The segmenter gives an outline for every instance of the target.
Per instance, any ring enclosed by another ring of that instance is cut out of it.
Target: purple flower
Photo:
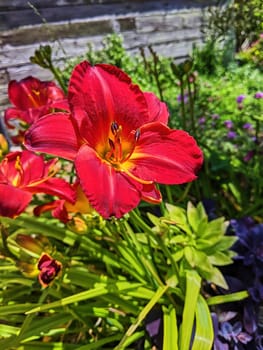
[[[227,134],[227,138],[230,139],[235,139],[237,136],[236,132],[232,131],[229,131]]]
[[[159,348],[161,349],[163,342],[163,313],[161,309],[157,307],[155,307],[148,313],[145,319],[145,325],[146,331],[151,340],[153,345],[155,345]]]
[[[218,333],[222,338],[229,342],[234,341],[235,345],[239,343],[246,344],[253,339],[252,338],[248,333],[242,331],[242,326],[241,322],[237,322],[232,325],[230,322],[224,322],[221,324],[221,328]]]
[[[239,104],[242,103],[246,96],[242,94],[240,95],[236,98],[236,102]]]
[[[178,102],[182,102],[182,98],[185,104],[186,103],[188,102],[188,93],[186,93],[182,96],[181,94],[178,95],[177,100]]]
[[[202,117],[198,119],[198,124],[200,125],[205,124],[206,120],[205,117]]]
[[[259,99],[263,98],[263,92],[257,92],[256,94],[255,92],[254,98]]]
[[[246,123],[243,125],[243,129],[250,130],[254,129],[253,128],[253,125],[250,123]]]
[[[214,331],[214,343],[213,350],[228,350],[233,349],[235,350],[244,349],[242,344],[247,344],[253,339],[251,335],[243,330],[242,323],[239,321],[233,322],[233,324],[230,322],[225,320],[222,322],[220,322],[221,315],[225,314],[223,313],[219,315],[215,313],[211,313],[212,318]]]
[[[224,125],[225,125],[227,129],[231,129],[233,126],[233,122],[230,120],[226,120],[225,122],[224,120]]]

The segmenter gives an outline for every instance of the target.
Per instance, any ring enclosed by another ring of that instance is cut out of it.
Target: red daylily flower
[[[58,109],[67,111],[69,110],[68,103],[63,91],[53,82],[49,81],[41,81],[38,79],[30,76],[19,81],[11,80],[8,86],[8,93],[10,102],[15,106],[7,109],[4,116],[6,125],[13,130],[14,126],[9,122],[12,120],[19,120],[23,122],[25,126],[30,125],[36,120],[42,116],[54,111]],[[23,139],[23,130],[20,130],[18,136],[13,138],[13,141]]]
[[[25,136],[25,144],[28,149],[49,153],[74,161],[78,177],[83,190],[92,206],[105,218],[113,216],[119,218],[137,206],[141,199],[156,203],[161,201],[161,193],[155,188],[155,183],[169,184],[182,184],[196,179],[196,174],[202,163],[203,159],[202,153],[195,141],[189,134],[181,130],[172,130],[166,125],[168,121],[168,113],[166,105],[162,102],[152,93],[143,93],[137,85],[132,84],[131,80],[126,74],[116,67],[105,64],[91,65],[85,61],[75,67],[70,80],[68,94],[71,115],[63,113],[56,113],[40,118],[27,132]]]
[[[62,267],[62,264],[58,261],[54,259],[47,254],[43,253],[38,262],[38,268],[40,271],[38,278],[40,283],[44,288],[48,286],[58,275],[61,271]]]
[[[38,206],[34,210],[34,214],[39,217],[43,212],[51,211],[53,217],[54,217],[65,223],[69,222],[73,218],[72,214],[76,213],[87,214],[92,212],[93,210],[88,200],[78,182],[74,184],[73,183],[72,188],[76,193],[76,200],[73,204],[67,200],[63,199],[55,200],[55,201]]]
[[[55,174],[56,171],[54,167],[58,159],[53,159],[49,161],[45,162],[43,156],[39,156],[29,151],[26,150],[21,152],[14,152],[7,154],[0,164],[0,216],[15,217],[23,212],[32,199],[33,194],[38,193],[44,193],[61,197],[73,203],[75,199],[75,192],[65,180],[57,178],[52,178]]]

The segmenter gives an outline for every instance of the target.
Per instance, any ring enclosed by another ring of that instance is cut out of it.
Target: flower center
[[[109,162],[113,167],[120,170],[122,164],[128,160],[131,156],[135,148],[136,144],[139,139],[140,135],[140,130],[138,129],[136,130],[130,140],[123,140],[122,135],[122,126],[115,121],[111,124],[111,134],[108,139],[109,147],[105,155],[105,160]]]
[[[129,177],[138,182],[142,184],[152,184],[153,181],[144,180],[139,178],[134,174],[132,170],[134,166],[133,162],[128,162],[133,153],[137,143],[140,137],[140,129],[135,130],[131,132],[129,136],[124,139],[122,133],[122,126],[115,121],[111,125],[111,134],[108,140],[108,147],[105,154],[103,158],[117,171],[126,173]]]
[[[31,92],[27,94],[28,97],[32,104],[33,109],[34,108],[38,108],[42,106],[44,104],[42,103],[41,102],[41,93],[40,91],[35,89],[31,89]]]
[[[15,163],[15,168],[16,172],[15,175],[12,180],[12,185],[16,187],[20,187],[19,186],[21,182],[21,179],[23,175],[24,171],[21,163],[21,159],[19,155],[18,157],[17,155]]]

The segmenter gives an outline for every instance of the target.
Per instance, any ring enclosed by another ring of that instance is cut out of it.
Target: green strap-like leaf
[[[177,325],[176,312],[175,308],[171,305],[168,307],[163,307],[163,331],[164,329],[163,336],[163,350],[178,350],[178,336]]]
[[[231,302],[239,301],[244,299],[248,297],[249,295],[248,291],[244,290],[243,291],[232,293],[227,294],[223,295],[214,296],[207,299],[207,304],[210,305],[214,305]]]
[[[193,344],[191,350],[211,350],[211,349],[213,342],[214,334],[212,321],[210,312],[207,304],[204,298],[199,294],[197,301],[196,310],[196,319],[195,334]]]
[[[138,283],[122,282],[118,282],[115,284],[100,284],[96,287],[87,291],[81,292],[54,302],[36,307],[25,313],[29,314],[37,312],[40,312],[44,310],[47,310],[63,306],[89,299],[110,293],[118,291],[119,292],[127,291],[138,287],[142,285]]]
[[[73,344],[69,344],[60,342],[50,342],[48,343],[33,341],[32,342],[25,344],[21,345],[15,349],[18,350],[76,350],[77,348],[77,346]]]
[[[188,270],[186,273],[186,291],[184,307],[183,312],[182,322],[180,330],[179,345],[179,350],[189,350],[193,329],[197,300],[199,295],[201,283],[201,278],[196,271],[192,270]]]

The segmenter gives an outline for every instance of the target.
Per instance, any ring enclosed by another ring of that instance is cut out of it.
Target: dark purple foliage
[[[237,220],[231,219],[227,234],[236,235],[238,239],[231,249],[237,253],[234,259],[234,263],[221,269],[229,286],[229,290],[220,289],[216,290],[218,294],[226,294],[246,290],[249,292],[249,297],[238,302],[224,304],[217,307],[213,316],[213,320],[215,335],[214,345],[213,350],[263,350],[262,339],[263,341],[263,330],[261,326],[263,317],[263,278],[263,224],[257,223],[250,217]]]

